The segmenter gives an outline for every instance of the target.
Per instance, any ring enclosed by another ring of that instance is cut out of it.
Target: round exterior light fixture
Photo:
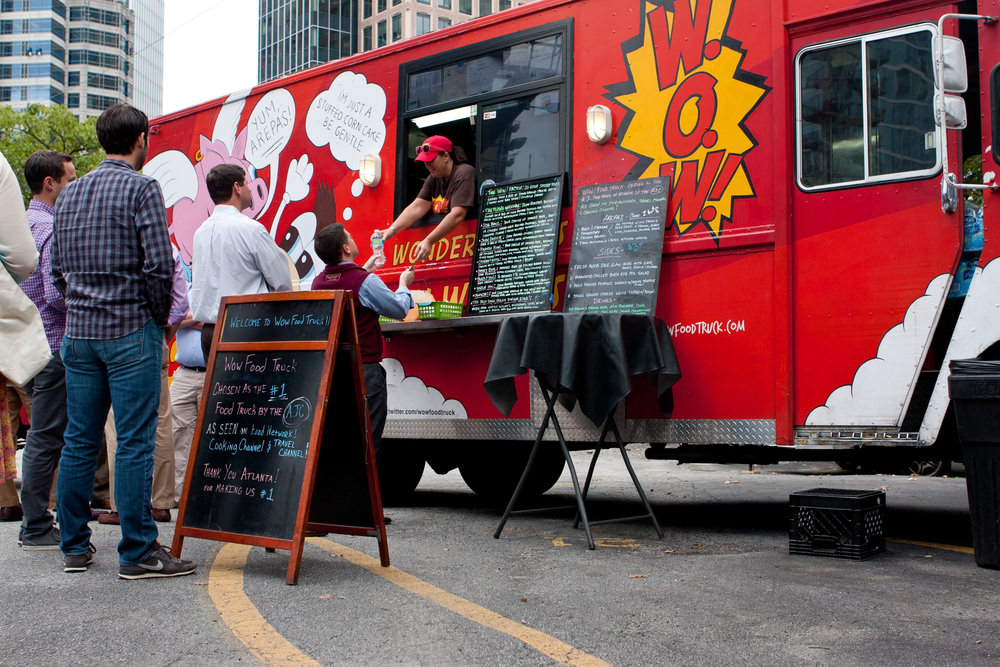
[[[595,105],[587,108],[586,119],[586,125],[588,138],[593,142],[599,144],[604,144],[610,139],[613,132],[611,112],[607,106],[603,105]]]
[[[381,160],[379,156],[374,154],[367,154],[361,158],[359,169],[359,177],[363,184],[370,187],[377,186],[381,178]]]

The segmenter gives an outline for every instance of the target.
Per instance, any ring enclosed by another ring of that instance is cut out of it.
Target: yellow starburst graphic
[[[438,195],[431,200],[432,206],[432,211],[434,214],[447,212],[448,202],[443,195]]]
[[[757,143],[742,124],[769,90],[762,80],[740,68],[744,53],[740,43],[725,34],[735,0],[675,0],[671,3],[644,2],[643,30],[634,49],[625,53],[632,79],[619,94],[613,91],[607,96],[630,111],[620,134],[619,148],[641,157],[638,177],[672,176],[673,223],[681,236],[700,224],[709,230],[717,243],[723,231],[723,221],[732,220],[733,199],[756,195],[743,158]]]

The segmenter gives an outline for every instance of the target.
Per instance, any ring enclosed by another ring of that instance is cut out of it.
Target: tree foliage
[[[26,203],[31,197],[25,182],[23,170],[27,159],[34,151],[46,149],[62,152],[72,157],[78,178],[93,169],[104,159],[105,155],[96,137],[96,119],[92,117],[81,122],[63,106],[46,106],[31,103],[24,111],[17,111],[9,107],[0,108],[0,149],[18,177]]]

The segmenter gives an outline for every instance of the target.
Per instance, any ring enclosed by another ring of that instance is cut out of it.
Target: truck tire
[[[533,442],[509,442],[501,444],[470,446],[468,455],[458,468],[464,481],[476,494],[493,503],[502,504],[509,501],[525,468]],[[561,476],[565,463],[561,449],[548,442],[538,453],[526,485],[522,491],[521,498],[528,498],[542,494],[551,488]]]
[[[383,505],[398,505],[404,503],[411,497],[423,474],[425,462],[422,450],[416,442],[404,440],[386,439],[382,441],[379,466],[380,489]]]

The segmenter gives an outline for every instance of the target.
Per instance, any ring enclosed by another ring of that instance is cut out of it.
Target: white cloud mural
[[[902,322],[891,328],[883,337],[878,347],[877,356],[864,362],[857,370],[851,384],[838,387],[827,398],[825,404],[812,410],[804,421],[807,426],[892,425],[900,422],[903,408],[912,384],[915,380],[932,333],[938,311],[950,285],[950,274],[942,274],[932,280],[923,295],[915,300],[908,308]]]
[[[454,399],[445,399],[441,392],[432,387],[428,387],[420,378],[413,376],[407,377],[400,361],[394,358],[386,358],[381,362],[387,373],[388,403],[388,419],[467,419],[467,411],[461,403]]]

